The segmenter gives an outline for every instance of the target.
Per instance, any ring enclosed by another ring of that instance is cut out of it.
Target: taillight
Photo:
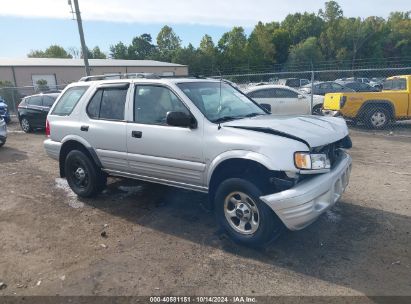
[[[50,137],[50,125],[47,119],[46,122],[46,136],[49,137]]]
[[[343,108],[347,100],[347,97],[345,96],[341,96],[340,99],[340,109]]]

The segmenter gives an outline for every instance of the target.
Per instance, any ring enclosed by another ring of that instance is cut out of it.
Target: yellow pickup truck
[[[382,129],[387,126],[388,123],[406,119],[411,119],[411,75],[403,75],[401,76],[395,76],[387,78],[383,85],[383,92],[364,92],[342,93],[334,93],[326,94],[322,112],[324,116],[342,116],[356,122],[361,121],[371,128]]]

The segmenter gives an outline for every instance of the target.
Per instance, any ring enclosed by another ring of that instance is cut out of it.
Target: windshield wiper
[[[217,119],[213,120],[213,123],[219,123],[228,121],[237,119],[242,118],[244,117],[241,116],[223,116]]]
[[[236,116],[224,116],[217,119],[213,120],[214,123],[218,123],[225,122],[231,120],[241,119],[253,117],[261,115],[267,115],[264,113],[249,113],[251,114]]]
[[[247,118],[259,116],[263,115],[267,115],[267,113],[252,113],[248,114],[242,117],[247,117]]]

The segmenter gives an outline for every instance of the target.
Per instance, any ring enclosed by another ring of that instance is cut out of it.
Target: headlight
[[[328,158],[326,154],[311,154],[307,152],[296,152],[294,155],[294,159],[295,165],[298,169],[309,170],[313,170],[328,169],[331,167],[329,158]]]

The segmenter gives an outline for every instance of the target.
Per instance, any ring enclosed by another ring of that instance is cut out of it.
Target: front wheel
[[[84,152],[78,150],[74,150],[69,152],[65,160],[65,175],[68,183],[70,187],[78,196],[83,197],[92,197],[96,195],[104,189],[106,178],[98,167],[94,163]]]
[[[237,178],[230,178],[221,183],[216,192],[214,204],[217,218],[221,225],[227,232],[233,240],[249,246],[261,246],[277,238],[283,230],[284,226],[274,212],[263,202],[258,198],[263,194],[254,184],[246,180]]]

